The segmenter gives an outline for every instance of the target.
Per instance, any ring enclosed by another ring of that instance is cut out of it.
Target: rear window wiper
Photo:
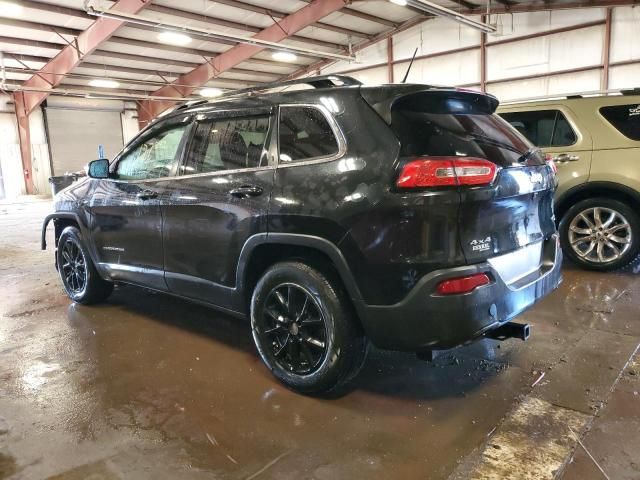
[[[495,146],[506,149],[519,154],[523,156],[522,150],[518,149],[513,146],[503,142],[501,142],[479,134],[468,132],[467,134],[475,140],[481,143],[484,143],[490,145]],[[523,154],[527,155],[528,151]]]
[[[524,163],[535,154],[538,154],[541,150],[537,147],[533,147],[519,157],[517,161],[519,163]]]

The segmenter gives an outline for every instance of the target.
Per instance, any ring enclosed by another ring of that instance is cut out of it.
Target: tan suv
[[[499,108],[498,113],[553,159],[558,167],[559,185],[555,199],[556,211],[563,249],[568,257],[586,268],[606,271],[632,267],[640,263],[640,88],[620,94],[584,97],[574,96],[561,99],[505,104]]]

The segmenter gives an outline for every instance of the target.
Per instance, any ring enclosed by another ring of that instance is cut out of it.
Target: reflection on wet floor
[[[447,478],[470,453],[480,448],[501,420],[544,372],[558,371],[581,360],[573,354],[604,338],[612,346],[619,336],[640,337],[640,324],[637,320],[640,282],[634,275],[602,275],[566,268],[563,286],[519,319],[533,326],[529,342],[486,340],[442,354],[432,364],[417,360],[415,355],[372,350],[363,372],[342,396],[323,400],[294,394],[275,382],[254,351],[248,324],[203,307],[134,287],[120,286],[105,305],[89,307],[71,304],[62,294],[49,253],[36,251],[40,211],[0,220],[14,224],[11,238],[0,242],[0,285],[4,297],[0,309],[0,477],[25,478],[125,478],[231,478],[328,479]],[[589,407],[600,393],[594,386],[594,399],[558,389],[546,377],[535,387],[551,397]],[[593,378],[586,375],[580,381],[596,383],[608,373],[594,370]]]

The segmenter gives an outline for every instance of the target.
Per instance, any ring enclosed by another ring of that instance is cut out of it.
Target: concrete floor
[[[640,275],[602,275],[566,268],[563,286],[519,319],[532,325],[531,340],[500,343],[488,340],[442,355],[432,364],[416,360],[414,355],[373,351],[351,390],[339,399],[323,400],[299,396],[280,386],[262,365],[254,350],[248,325],[208,309],[134,287],[118,287],[108,303],[90,308],[72,304],[63,293],[53,265],[53,251],[39,251],[40,222],[52,206],[45,201],[0,206],[0,478],[31,479],[200,478],[241,479],[536,478],[596,479],[605,478],[577,441],[578,436],[601,468],[614,479],[640,478],[640,391],[638,364],[631,362],[640,340]]]

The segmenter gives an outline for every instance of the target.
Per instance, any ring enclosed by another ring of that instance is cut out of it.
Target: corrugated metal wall
[[[499,15],[490,19],[499,25],[501,35],[487,35],[486,59],[486,89],[503,101],[549,95],[602,90],[606,9],[589,8]],[[408,81],[440,85],[454,85],[480,89],[481,79],[481,36],[479,32],[444,19],[433,19],[395,35],[392,40],[394,80],[398,81],[403,77],[415,48],[418,47],[417,59],[412,68]],[[615,7],[612,14],[609,89],[640,87],[640,8]],[[388,77],[386,42],[381,42],[359,52],[360,64],[337,63],[325,69],[321,73],[347,73],[366,83],[387,83]],[[545,32],[550,34],[527,38]],[[571,30],[552,33],[558,30]]]

